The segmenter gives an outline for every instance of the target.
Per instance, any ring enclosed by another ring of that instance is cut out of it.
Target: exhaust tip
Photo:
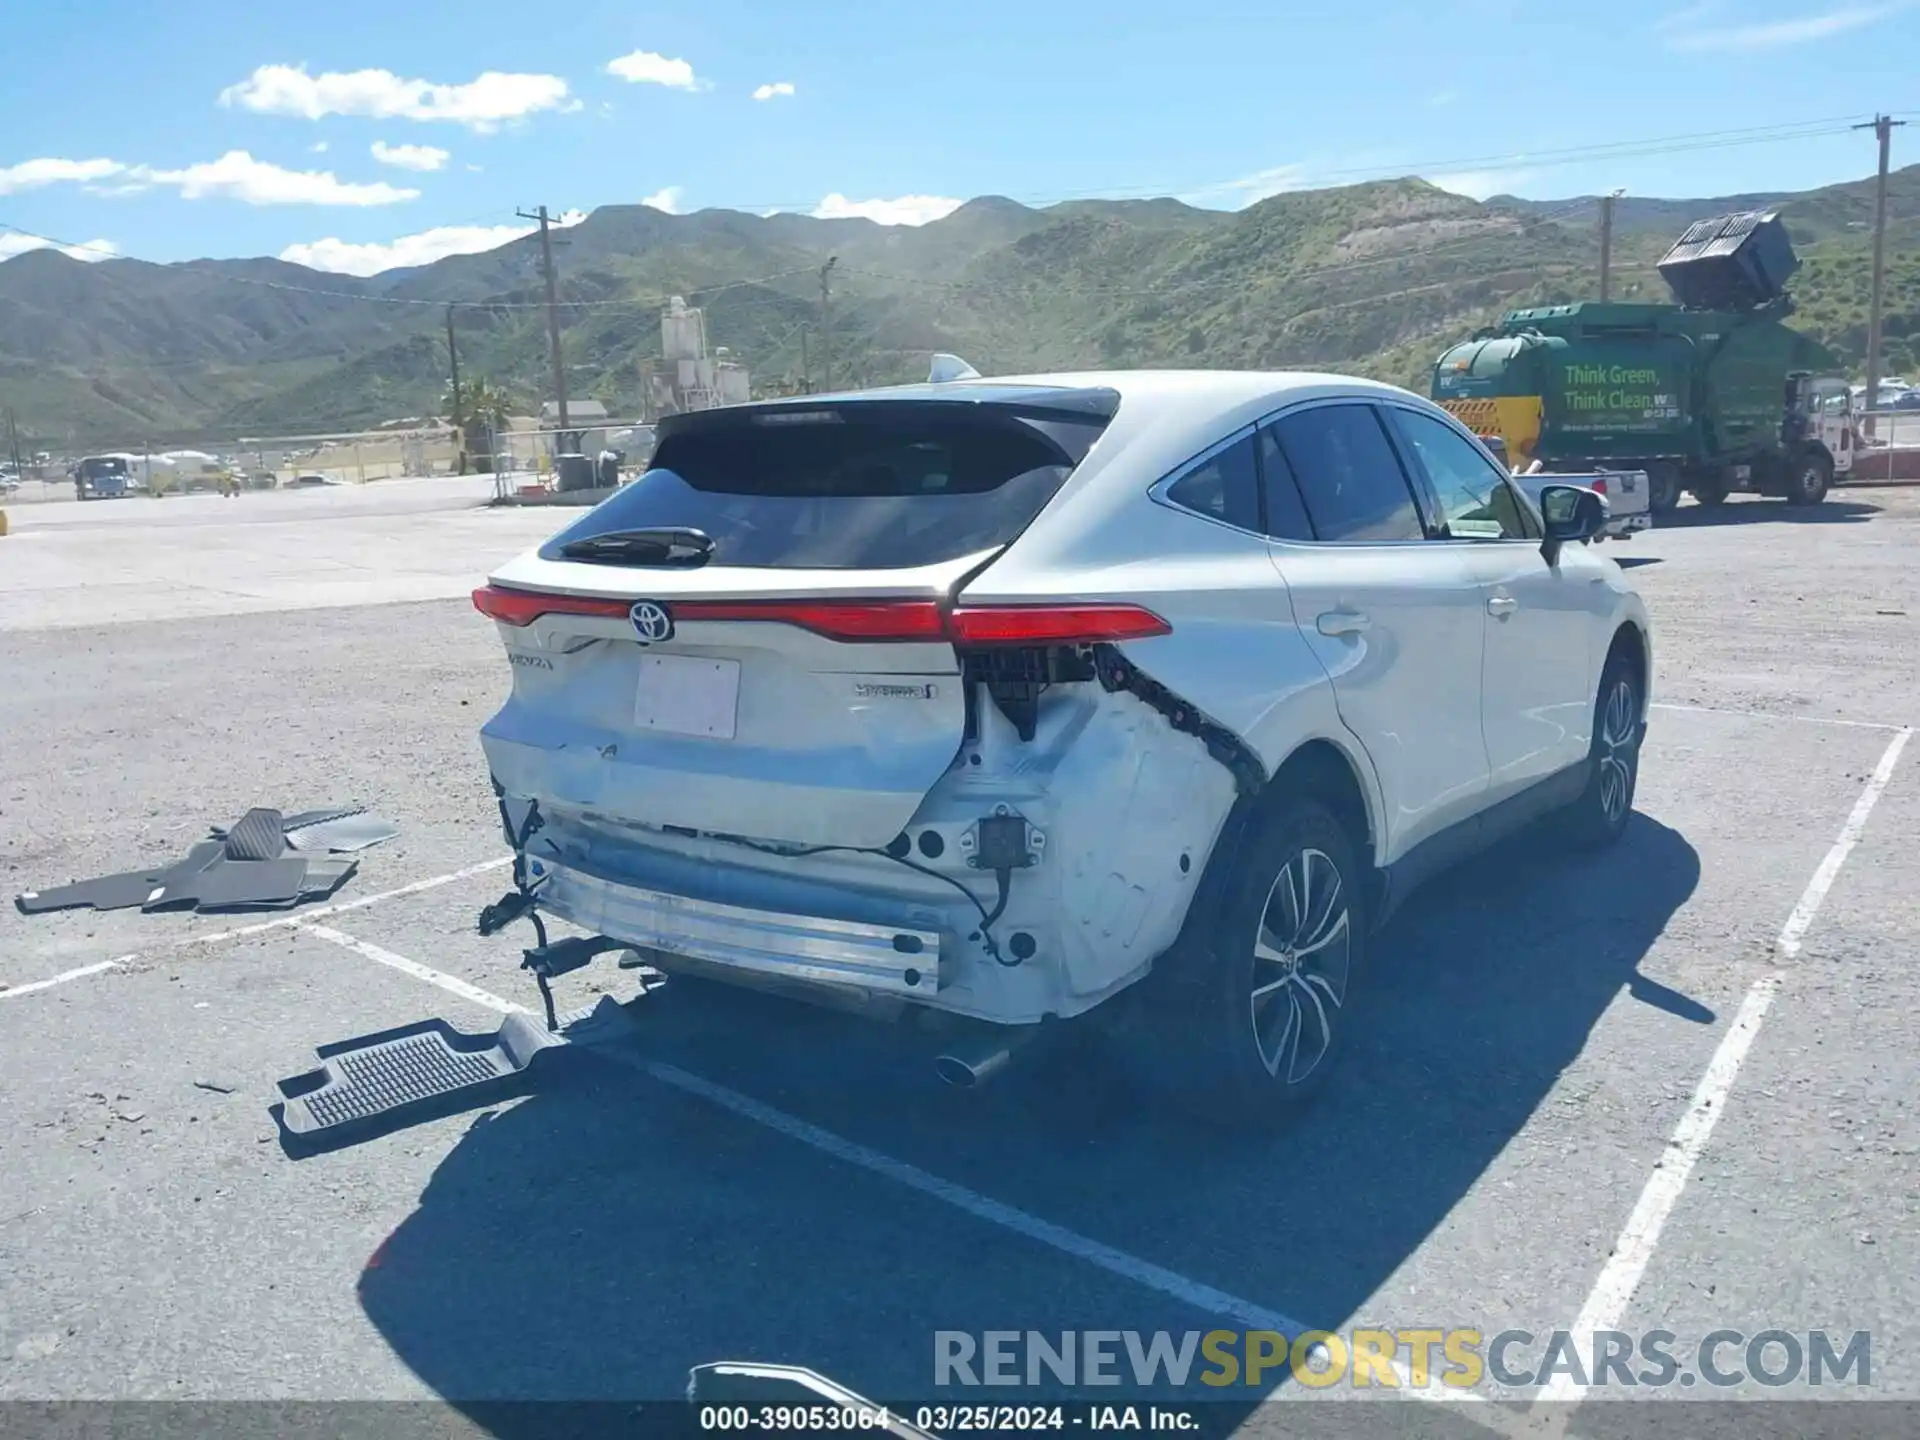
[[[981,1077],[972,1064],[956,1056],[942,1054],[934,1060],[934,1071],[945,1084],[958,1089],[970,1089],[979,1086]]]
[[[979,1087],[1008,1067],[1016,1045],[1004,1042],[971,1054],[945,1053],[935,1058],[934,1067],[941,1079],[954,1088],[971,1089]]]

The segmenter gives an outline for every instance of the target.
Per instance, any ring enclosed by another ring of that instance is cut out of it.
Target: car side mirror
[[[1593,490],[1574,485],[1547,485],[1541,491],[1540,502],[1544,527],[1542,555],[1550,565],[1557,562],[1561,546],[1569,542],[1590,540],[1604,530],[1608,517],[1608,505],[1605,498]]]

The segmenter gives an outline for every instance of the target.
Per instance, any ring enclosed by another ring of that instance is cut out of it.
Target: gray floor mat
[[[272,861],[284,855],[287,848],[282,813],[274,809],[256,808],[250,810],[229,830],[224,842],[226,858],[236,861]]]
[[[224,847],[217,841],[198,842],[185,857],[166,866],[108,876],[41,891],[29,891],[15,897],[16,909],[28,914],[87,906],[104,911],[147,905],[157,891],[184,882],[220,859]]]
[[[367,808],[362,805],[340,805],[332,807],[289,814],[283,818],[283,829],[289,831],[329,821],[363,814]]]
[[[292,849],[303,852],[356,851],[395,837],[400,833],[396,824],[373,815],[361,813],[350,816],[337,818],[297,828],[288,827],[286,842]]]
[[[358,862],[355,858],[333,858],[313,857],[306,860],[306,872],[301,886],[300,899],[304,901],[328,897],[356,871]]]
[[[202,911],[241,908],[286,908],[299,903],[307,877],[309,863],[303,856],[259,861],[220,860],[176,888],[169,888],[169,903],[184,903],[190,900]]]

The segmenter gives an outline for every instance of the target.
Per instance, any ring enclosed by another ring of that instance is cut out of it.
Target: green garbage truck
[[[1689,228],[1658,264],[1676,304],[1587,302],[1516,310],[1441,355],[1433,370],[1431,396],[1480,434],[1500,437],[1519,467],[1538,460],[1552,470],[1639,469],[1648,474],[1654,514],[1671,513],[1685,492],[1711,506],[1742,490],[1807,505],[1821,501],[1835,478],[1851,471],[1856,444],[1846,382],[1826,348],[1785,324],[1793,306],[1784,284],[1798,264],[1782,223],[1772,212],[1748,212],[1701,221]]]

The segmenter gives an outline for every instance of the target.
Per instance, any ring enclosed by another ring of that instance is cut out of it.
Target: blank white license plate
[[[740,664],[737,660],[649,654],[640,656],[635,712],[635,724],[642,729],[707,738],[734,739],[736,733]]]

